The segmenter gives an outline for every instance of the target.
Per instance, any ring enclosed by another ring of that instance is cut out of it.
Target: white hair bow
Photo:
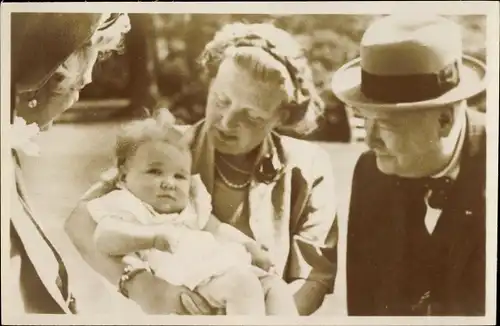
[[[100,45],[102,51],[117,50],[122,41],[123,35],[129,32],[131,28],[130,19],[128,15],[124,14],[119,16],[117,20],[112,24],[104,29],[98,29],[94,34],[91,39],[91,43]],[[110,14],[103,14],[101,20],[100,25],[105,24],[106,20],[110,17]]]
[[[15,150],[23,153],[29,156],[40,156],[40,149],[38,145],[35,140],[38,136],[40,132],[40,129],[36,123],[32,123],[28,125],[24,119],[20,117],[15,117],[14,122],[11,126],[11,132],[10,136],[11,148]]]

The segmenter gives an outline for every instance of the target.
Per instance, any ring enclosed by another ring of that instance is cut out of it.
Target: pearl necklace
[[[251,182],[251,178],[248,179],[245,183],[241,184],[237,184],[233,183],[230,181],[228,179],[222,172],[216,163],[215,165],[214,163],[216,171],[221,178],[224,184],[230,188],[240,190],[245,188],[248,187]]]

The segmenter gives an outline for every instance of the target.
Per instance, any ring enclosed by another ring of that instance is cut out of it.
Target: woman
[[[13,127],[12,147],[13,167],[15,175],[15,186],[12,187],[9,228],[10,274],[9,289],[7,295],[10,313],[76,313],[78,298],[73,297],[71,289],[76,280],[68,275],[65,263],[40,226],[40,218],[34,215],[27,201],[23,181],[21,164],[25,149],[27,153],[33,145],[28,138],[39,129],[46,129],[58,115],[73,105],[78,99],[79,91],[90,82],[92,69],[99,56],[110,51],[117,50],[123,36],[130,28],[128,16],[120,14],[67,14],[45,13],[15,13],[10,16],[12,20],[11,57],[12,66],[11,87],[11,112]]]
[[[332,292],[336,273],[337,247],[337,221],[332,170],[327,153],[314,144],[278,135],[274,130],[282,128],[310,129],[323,105],[314,89],[310,69],[296,41],[286,32],[271,25],[235,23],[225,26],[206,47],[201,57],[201,63],[211,80],[209,88],[205,119],[193,127],[192,150],[194,161],[194,173],[199,173],[213,200],[214,214],[224,222],[229,223],[266,246],[273,258],[279,273],[294,291],[297,308],[302,315],[311,314],[321,306],[325,295]],[[110,191],[110,185],[103,181],[91,188],[67,222],[66,230],[86,260],[113,284],[120,284],[121,291],[141,306],[148,313],[211,314],[216,313],[200,297],[184,288],[175,287],[155,277],[141,264],[125,266],[117,259],[100,254],[92,242],[95,224],[85,210],[85,202]]]

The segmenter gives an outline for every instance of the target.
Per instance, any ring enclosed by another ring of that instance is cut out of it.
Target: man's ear
[[[285,106],[280,109],[278,113],[278,124],[282,126],[287,124],[287,123],[291,118],[291,113],[289,109]]]
[[[453,107],[448,107],[439,110],[438,122],[439,124],[439,133],[441,138],[449,136],[455,122],[455,118],[454,109]]]

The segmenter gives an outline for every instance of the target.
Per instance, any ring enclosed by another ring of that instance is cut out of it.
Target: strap
[[[39,224],[35,221],[29,208],[23,198],[19,195],[19,199],[27,215],[35,226],[37,230],[49,247],[54,255],[59,266],[59,272],[60,282],[57,282],[62,294],[65,299],[69,299],[68,294],[69,294],[68,279],[68,274],[61,257],[50,241],[45,235]]]
[[[75,304],[75,300],[69,292],[69,280],[67,270],[63,261],[60,255],[49,239],[46,236],[44,232],[41,227],[34,218],[32,212],[30,208],[25,200],[22,195],[22,190],[17,177],[16,178],[16,188],[19,200],[26,214],[29,218],[42,238],[46,243],[52,252],[58,264],[58,277],[56,280],[56,284],[71,311],[75,313],[76,309]],[[20,161],[17,153],[13,150],[13,155],[17,164],[17,167],[20,167]]]

